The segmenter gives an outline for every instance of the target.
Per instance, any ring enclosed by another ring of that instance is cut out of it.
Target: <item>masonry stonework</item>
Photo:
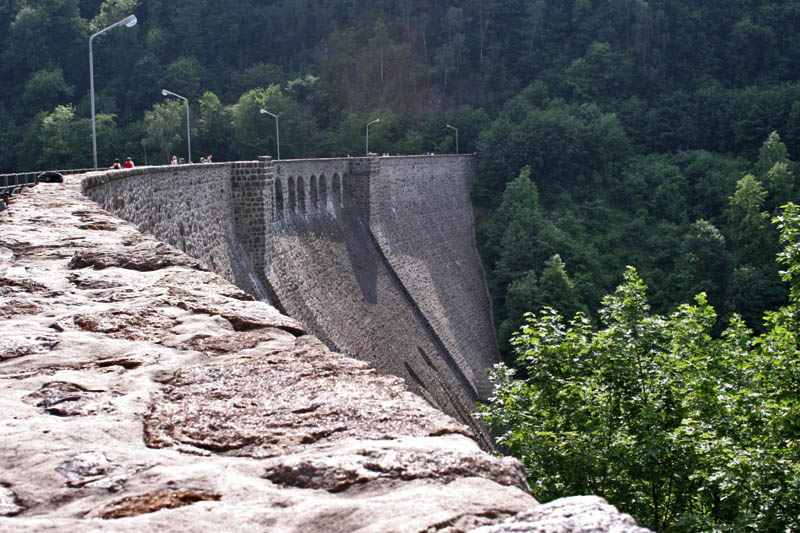
[[[490,302],[480,261],[474,242],[474,219],[469,196],[472,178],[476,169],[475,157],[458,156],[377,157],[379,179],[372,180],[370,229],[391,266],[459,366],[463,369],[480,397],[487,397],[492,391],[485,370],[487,366],[499,359],[490,312]]]
[[[475,156],[415,156],[273,161],[268,158],[252,161],[171,167],[147,167],[92,175],[83,181],[83,192],[119,217],[135,222],[143,230],[199,259],[255,297],[267,300],[302,322],[333,349],[372,362],[380,371],[403,377],[412,389],[438,407],[473,426],[479,436],[486,436],[470,415],[474,402],[490,392],[484,369],[498,360],[488,295],[474,241],[469,189],[475,169]]]

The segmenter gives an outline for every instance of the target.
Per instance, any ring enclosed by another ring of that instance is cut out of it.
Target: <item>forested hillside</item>
[[[774,261],[778,236],[766,220],[797,191],[796,167],[800,138],[800,1],[742,1],[699,4],[685,0],[188,0],[9,0],[0,5],[0,171],[92,165],[87,38],[132,12],[139,18],[136,27],[117,27],[94,40],[99,164],[129,155],[138,163],[165,163],[172,154],[186,155],[184,102],[160,96],[162,87],[190,99],[193,159],[212,153],[216,161],[276,153],[274,120],[258,112],[261,107],[280,115],[282,158],[361,155],[365,122],[381,119],[370,131],[370,148],[377,153],[447,152],[456,149],[452,125],[459,129],[459,150],[480,152],[482,162],[475,190],[481,246],[490,274],[501,343],[522,323],[521,312],[551,305],[568,314],[583,309],[592,314],[631,263],[651,287],[654,309],[665,312],[704,289],[724,320],[735,310],[757,329],[763,311],[787,301]]]

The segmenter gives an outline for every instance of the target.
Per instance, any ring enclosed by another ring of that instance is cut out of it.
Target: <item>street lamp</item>
[[[93,51],[92,42],[94,38],[107,31],[118,26],[132,27],[137,24],[137,19],[135,15],[131,14],[123,19],[90,36],[89,43],[90,82],[90,92],[92,120],[93,157],[94,169],[98,169],[96,138],[96,126],[95,105],[93,73]]]
[[[378,118],[366,124],[366,148],[365,155],[368,156],[369,154],[369,126],[372,124],[379,123],[380,119]]]
[[[459,150],[458,133],[458,129],[448,124],[446,124],[446,128],[452,129],[455,131],[456,139],[456,154],[459,154]]]
[[[188,99],[175,93],[163,88],[161,92],[163,96],[173,96],[180,99],[184,101],[186,106],[187,132],[188,156],[188,162],[192,164],[191,157],[190,129],[189,106]]]
[[[262,108],[260,111],[261,114],[267,114],[275,118],[276,124],[276,130],[277,150],[277,160],[280,160],[280,151],[279,130],[279,126],[278,115],[272,113]]]

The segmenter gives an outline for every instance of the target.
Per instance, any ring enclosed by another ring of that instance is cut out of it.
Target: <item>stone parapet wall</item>
[[[88,174],[82,181],[82,192],[114,215],[136,224],[142,232],[149,233],[161,240],[208,264],[210,268],[230,281],[238,283],[251,277],[242,271],[247,262],[240,257],[241,253],[233,244],[237,242],[232,214],[232,183],[230,163],[215,163],[172,166],[142,167]]]

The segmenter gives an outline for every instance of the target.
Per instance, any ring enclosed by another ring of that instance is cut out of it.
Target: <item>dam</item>
[[[108,211],[204,263],[256,299],[265,300],[302,323],[332,350],[369,361],[379,372],[403,378],[410,389],[440,409],[470,426],[488,448],[488,437],[471,416],[474,403],[492,391],[484,370],[499,360],[486,282],[474,242],[472,209],[469,194],[477,163],[475,155],[440,155],[272,161],[268,156],[252,161],[137,168],[89,174],[82,182],[82,192]]]

